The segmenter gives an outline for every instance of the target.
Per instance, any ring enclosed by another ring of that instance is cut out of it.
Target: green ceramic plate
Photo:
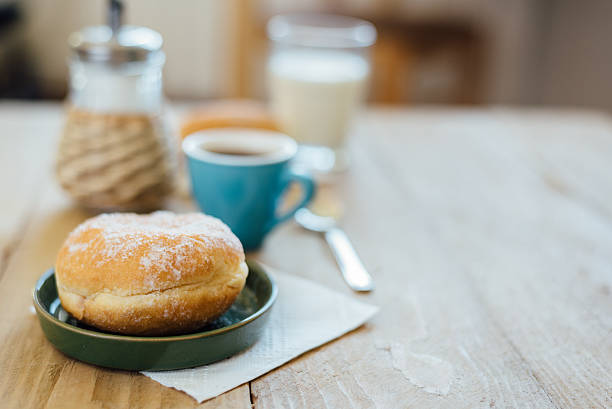
[[[75,359],[100,366],[129,370],[168,370],[192,367],[210,363],[229,357],[251,346],[260,336],[269,317],[269,313],[277,295],[277,286],[261,266],[249,260],[249,272],[245,287],[229,310],[213,323],[203,328],[198,332],[184,335],[161,337],[128,336],[103,332],[85,325],[71,316],[62,308],[58,297],[53,268],[46,272],[38,281],[34,290],[34,303],[42,329],[48,339],[58,350]]]

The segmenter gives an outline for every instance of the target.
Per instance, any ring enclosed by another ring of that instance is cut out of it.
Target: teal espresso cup
[[[200,131],[186,137],[182,146],[186,155],[194,197],[203,212],[220,219],[227,224],[242,243],[246,251],[259,248],[264,238],[276,225],[290,219],[298,209],[307,205],[314,195],[315,185],[311,177],[291,170],[288,164],[297,152],[297,143],[285,134],[265,130],[234,128],[225,128]],[[279,208],[283,193],[290,184],[295,182],[302,185],[302,197],[294,207],[280,215]]]

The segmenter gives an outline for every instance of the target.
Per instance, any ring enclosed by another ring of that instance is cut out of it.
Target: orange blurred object
[[[238,127],[262,129],[278,131],[278,128],[269,111],[264,103],[258,101],[245,99],[237,99],[233,100],[220,100],[208,103],[198,108],[186,116],[182,123],[180,132],[181,138],[200,130],[214,128]]]

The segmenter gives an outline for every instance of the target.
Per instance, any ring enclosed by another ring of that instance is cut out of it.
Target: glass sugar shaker
[[[84,207],[99,211],[147,211],[160,207],[165,196],[170,192],[172,171],[169,142],[162,122],[162,72],[165,56],[161,49],[163,41],[160,33],[145,27],[121,25],[121,4],[117,1],[110,1],[109,26],[90,26],[72,34],[69,38],[71,53],[69,60],[70,78],[70,94],[65,125],[61,136],[56,165],[57,178],[65,191]]]

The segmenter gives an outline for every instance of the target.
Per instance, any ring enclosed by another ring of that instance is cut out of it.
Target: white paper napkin
[[[307,280],[285,273],[273,271],[273,276],[279,286],[279,293],[265,329],[259,341],[249,349],[228,359],[205,366],[183,370],[141,373],[164,385],[184,391],[200,402],[212,398],[260,376],[310,350],[342,335],[364,323],[378,311],[378,307],[366,304]]]

